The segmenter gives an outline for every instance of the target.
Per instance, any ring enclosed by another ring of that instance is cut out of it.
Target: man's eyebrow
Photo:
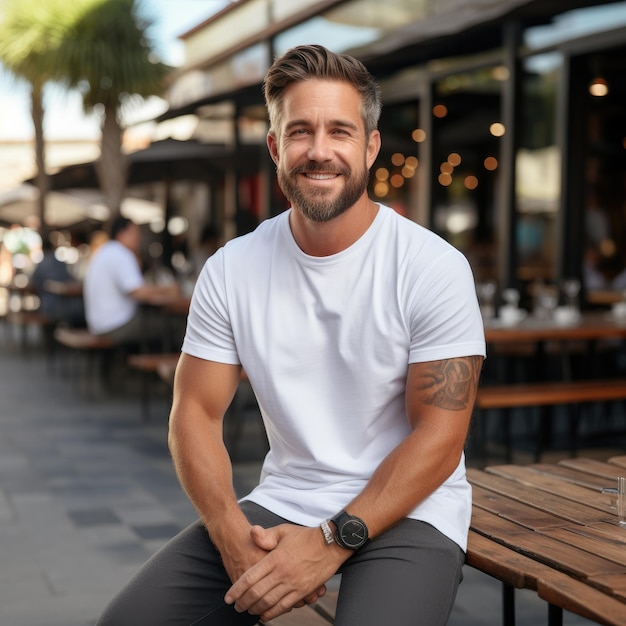
[[[326,126],[331,127],[348,128],[355,131],[358,131],[358,126],[354,123],[350,121],[346,120],[338,119],[329,120]],[[285,130],[288,131],[293,128],[298,127],[307,127],[311,126],[311,122],[310,122],[305,119],[297,119],[289,122],[285,125]]]

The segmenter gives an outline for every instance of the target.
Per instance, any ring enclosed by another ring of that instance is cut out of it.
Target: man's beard
[[[346,169],[334,170],[334,172],[343,176],[345,183],[343,190],[335,197],[326,198],[329,194],[328,190],[315,190],[309,189],[305,190],[296,183],[298,175],[304,172],[320,172],[329,173],[328,167],[316,163],[312,163],[306,166],[299,166],[286,173],[279,167],[277,173],[278,183],[283,193],[296,209],[300,211],[305,217],[315,222],[327,222],[340,215],[353,206],[366,190],[369,178],[369,172],[365,166],[362,171],[355,175]]]

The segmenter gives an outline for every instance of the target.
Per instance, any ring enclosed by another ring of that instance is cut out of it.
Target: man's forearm
[[[215,542],[219,543],[223,528],[230,527],[232,531],[239,526],[248,525],[238,505],[232,482],[232,464],[222,439],[221,429],[219,425],[208,422],[205,417],[193,417],[189,413],[183,417],[173,410],[170,423],[169,445],[176,470],[181,484],[197,510],[201,519]]]

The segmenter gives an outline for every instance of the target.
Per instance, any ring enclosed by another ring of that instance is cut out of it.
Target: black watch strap
[[[344,548],[352,550],[357,550],[366,544],[369,538],[368,530],[366,524],[361,518],[351,515],[344,510],[342,510],[330,520],[336,525],[335,536],[335,540],[337,544]]]

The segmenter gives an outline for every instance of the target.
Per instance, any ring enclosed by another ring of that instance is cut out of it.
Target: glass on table
[[[495,317],[495,298],[497,290],[497,282],[489,279],[488,281],[477,284],[477,294],[481,311],[484,318],[489,319]]]
[[[612,487],[602,488],[602,493],[609,494],[611,506],[616,508],[619,525],[626,527],[626,477],[617,477],[617,487]]]

